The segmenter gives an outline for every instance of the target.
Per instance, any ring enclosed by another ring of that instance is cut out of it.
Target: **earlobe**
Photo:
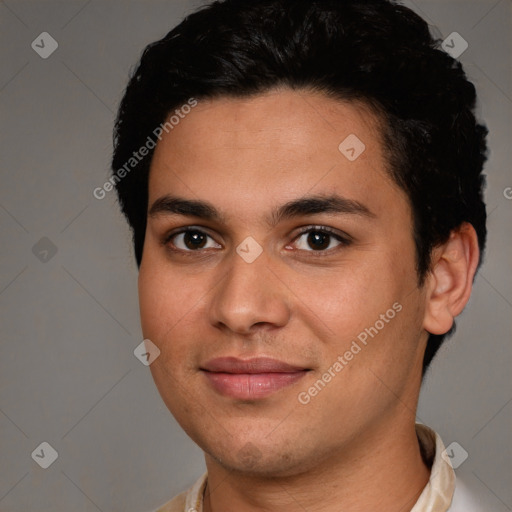
[[[479,249],[477,236],[472,224],[464,223],[452,232],[448,241],[441,246],[437,247],[433,250],[431,270],[426,281],[426,306],[423,326],[425,330],[432,334],[444,334],[449,331],[453,324],[454,318],[460,314],[468,302],[472,290],[472,286],[479,260]]]

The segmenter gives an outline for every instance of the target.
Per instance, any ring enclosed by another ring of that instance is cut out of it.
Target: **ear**
[[[426,305],[423,328],[431,334],[444,334],[450,330],[456,316],[460,314],[468,302],[472,289],[473,281],[479,261],[479,249],[477,235],[472,225],[464,222],[460,227],[451,232],[449,240],[444,244],[435,248],[432,253],[431,269],[426,280]]]

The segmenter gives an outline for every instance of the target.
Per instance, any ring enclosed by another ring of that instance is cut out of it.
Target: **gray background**
[[[141,341],[136,285],[137,273],[128,229],[118,211],[113,192],[100,202],[91,193],[107,179],[114,114],[129,73],[145,45],[160,37],[202,2],[181,0],[163,1],[0,1],[0,80],[2,123],[0,210],[0,511],[150,511],[190,485],[204,470],[203,454],[180,429],[160,399],[148,369],[135,358],[132,351]],[[421,14],[443,38],[457,30],[470,45],[460,58],[480,95],[478,113],[489,126],[491,155],[486,168],[489,236],[487,258],[477,278],[470,304],[460,318],[457,333],[442,349],[424,386],[417,418],[439,432],[447,445],[456,440],[469,454],[457,471],[487,501],[487,510],[512,510],[511,441],[512,390],[510,385],[512,294],[510,235],[512,201],[505,196],[512,184],[510,167],[512,133],[511,50],[511,0],[451,1],[418,0],[405,3]],[[30,455],[43,440],[51,444],[60,455],[48,469],[41,469]],[[30,45],[45,30],[57,40],[59,47],[48,59],[42,59]]]

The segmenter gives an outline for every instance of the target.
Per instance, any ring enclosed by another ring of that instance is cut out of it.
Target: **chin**
[[[314,456],[308,457],[298,453],[296,446],[278,447],[270,443],[270,439],[263,445],[257,441],[237,442],[235,446],[228,446],[210,442],[206,445],[197,443],[203,450],[208,458],[212,459],[228,471],[252,477],[266,478],[289,477],[298,475],[306,471],[310,466],[314,466]]]

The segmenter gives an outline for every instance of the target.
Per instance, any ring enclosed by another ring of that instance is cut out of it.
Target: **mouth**
[[[202,372],[213,389],[221,395],[242,400],[253,400],[262,399],[274,393],[295,383],[304,377],[310,369],[269,358],[263,357],[244,360],[233,357],[224,357],[211,360],[201,367]]]

